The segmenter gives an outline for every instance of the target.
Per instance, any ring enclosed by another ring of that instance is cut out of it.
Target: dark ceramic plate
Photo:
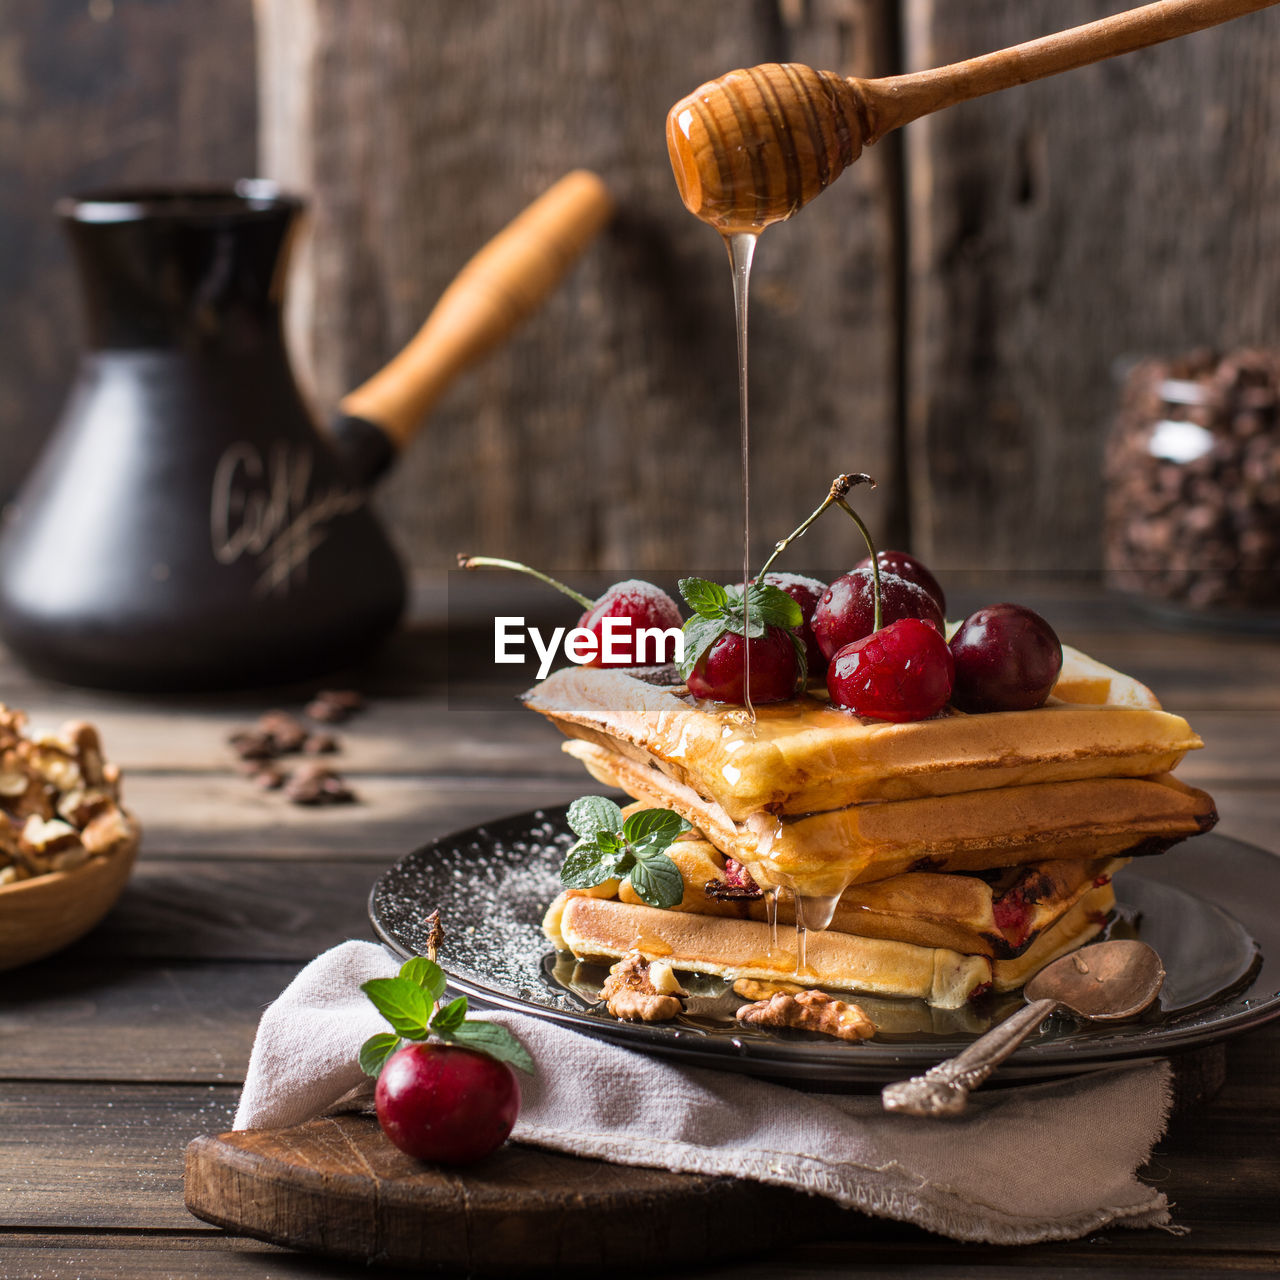
[[[738,1001],[718,978],[692,978],[688,1015],[668,1024],[623,1024],[592,1003],[605,971],[555,955],[539,927],[544,909],[558,891],[558,866],[571,840],[561,807],[507,818],[433,841],[405,857],[382,875],[371,892],[368,911],[378,936],[403,957],[425,950],[424,919],[439,907],[447,935],[439,957],[453,987],[480,1005],[533,1014],[612,1041],[697,1065],[834,1086],[872,1085],[899,1078],[953,1054],[1020,1003],[1020,996],[987,997],[957,1011],[932,1010],[921,1001],[857,998],[882,1030],[874,1040],[852,1045],[795,1033],[744,1028],[731,1018]],[[1107,935],[1140,937],[1160,953],[1168,974],[1158,1005],[1133,1024],[1089,1026],[1056,1016],[1001,1069],[1005,1078],[1063,1075],[1119,1061],[1157,1057],[1213,1042],[1280,1016],[1280,920],[1272,906],[1280,897],[1280,860],[1253,846],[1208,834],[1161,856],[1137,861],[1116,878],[1118,908]]]

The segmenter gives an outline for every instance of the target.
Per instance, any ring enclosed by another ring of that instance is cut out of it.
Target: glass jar
[[[1226,623],[1280,623],[1280,352],[1242,350],[1220,358],[1202,351],[1174,361],[1145,360],[1129,372],[1106,450],[1104,556],[1107,585],[1178,613],[1217,619]]]

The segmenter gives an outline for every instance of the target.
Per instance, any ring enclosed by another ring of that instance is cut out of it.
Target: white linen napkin
[[[1165,1129],[1170,1097],[1168,1064],[1153,1063],[1074,1077],[1065,1081],[978,1092],[961,1118],[923,1119],[883,1113],[878,1096],[817,1095],[731,1073],[688,1068],[574,1032],[532,1016],[485,1012],[519,1037],[536,1062],[536,1075],[520,1074],[522,1109],[511,1140],[590,1158],[681,1172],[740,1177],[823,1195],[850,1209],[908,1222],[960,1240],[1015,1244],[1080,1237],[1109,1225],[1168,1226],[1167,1198],[1134,1176]],[[394,976],[400,965],[386,950],[372,943],[349,941],[313,959],[263,1014],[233,1128],[289,1127],[330,1111],[368,1103],[371,1084],[358,1067],[357,1053],[365,1038],[388,1027],[359,987],[371,978]]]

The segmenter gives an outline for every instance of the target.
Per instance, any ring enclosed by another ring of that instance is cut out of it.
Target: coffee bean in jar
[[[1104,551],[1108,586],[1181,611],[1216,615],[1229,622],[1280,615],[1280,352],[1243,349],[1220,358],[1203,350],[1175,360],[1144,360],[1128,376],[1105,456],[1106,508]]]

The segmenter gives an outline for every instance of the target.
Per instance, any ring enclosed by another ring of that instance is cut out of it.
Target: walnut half
[[[795,994],[779,992],[764,1000],[742,1006],[737,1011],[736,1018],[745,1024],[766,1027],[788,1027],[815,1032],[850,1041],[868,1039],[876,1033],[875,1025],[857,1004],[849,1004],[818,990],[806,990]]]
[[[662,962],[650,963],[639,950],[631,950],[613,965],[600,993],[610,1013],[621,1020],[655,1022],[671,1020],[682,1011],[685,994],[669,965]]]
[[[763,980],[748,978],[739,978],[732,985],[733,993],[748,1001],[766,1001],[773,995],[779,992],[797,994],[805,990],[802,984],[779,980]]]

